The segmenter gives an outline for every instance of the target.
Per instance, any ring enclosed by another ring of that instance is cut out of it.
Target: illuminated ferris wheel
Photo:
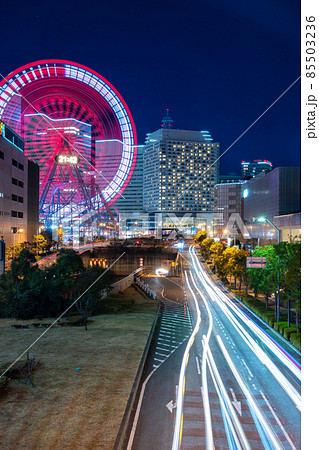
[[[25,155],[40,166],[40,218],[48,224],[66,223],[71,220],[83,223],[101,211],[107,211],[112,218],[110,205],[119,197],[129,181],[134,168],[136,153],[136,132],[132,117],[122,97],[108,81],[95,72],[82,65],[62,60],[44,60],[32,63],[19,68],[7,76],[0,84],[0,119],[22,137],[25,143]]]

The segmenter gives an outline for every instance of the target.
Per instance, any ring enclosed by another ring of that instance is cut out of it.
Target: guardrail
[[[156,299],[156,295],[155,291],[151,290],[149,286],[149,285],[139,278],[137,278],[136,281],[136,283],[142,291],[148,295],[151,298],[155,300]]]

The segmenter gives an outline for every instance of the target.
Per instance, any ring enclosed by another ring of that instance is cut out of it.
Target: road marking
[[[166,355],[159,352],[155,352],[155,354],[160,356],[167,357],[168,355],[167,353]]]
[[[167,352],[170,352],[170,350],[160,347],[161,346],[156,346],[156,350]]]
[[[251,378],[253,378],[253,374],[251,372],[249,368],[243,358],[242,361],[246,368]]]
[[[230,390],[231,394],[233,398],[233,399],[232,403],[235,408],[239,414],[241,417],[242,415],[241,406],[241,402],[237,400],[236,396],[233,389],[231,387]]]
[[[164,346],[172,348],[170,347],[172,346],[164,343],[159,344],[161,345],[165,345]]]
[[[196,358],[197,371],[199,375],[201,374],[199,362],[197,355],[196,357],[195,360]]]
[[[171,414],[172,412],[172,411],[175,407],[176,409],[176,403],[171,400],[170,402],[166,404],[166,406],[170,412]]]
[[[262,391],[261,390],[259,391],[267,405],[269,409],[273,415],[276,421],[280,427],[290,445],[292,449],[297,450],[291,439],[289,435],[286,431],[277,415],[266,397]]]

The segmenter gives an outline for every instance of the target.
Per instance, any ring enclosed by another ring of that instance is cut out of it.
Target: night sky
[[[294,0],[222,1],[209,0],[185,1],[81,1],[67,1],[49,2],[42,1],[1,3],[1,24],[0,28],[1,46],[0,72],[5,75],[24,64],[41,59],[65,59],[85,65],[103,75],[121,94],[129,107],[136,125],[139,145],[144,143],[146,133],[160,128],[161,119],[168,107],[178,129],[210,130],[215,141],[220,141],[222,152],[300,75],[300,3]],[[220,160],[221,173],[240,172],[240,160],[269,159],[276,166],[300,166],[300,81]]]

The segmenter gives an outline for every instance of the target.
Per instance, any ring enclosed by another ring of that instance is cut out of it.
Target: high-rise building
[[[261,174],[249,180],[242,185],[243,209],[243,213],[246,225],[252,238],[260,240],[264,243],[268,241],[277,242],[278,236],[277,230],[271,226],[270,222],[262,223],[258,222],[258,218],[266,218],[272,222],[280,231],[280,240],[284,240],[288,241],[301,239],[301,172],[300,167],[279,167],[266,174]]]
[[[214,186],[217,182],[219,167],[218,163],[214,164],[219,154],[219,142],[214,142],[208,131],[194,131],[174,129],[164,126],[162,128],[152,133],[147,134],[144,152],[144,178],[143,197],[144,211],[149,212],[163,211],[168,212],[208,212],[213,210],[214,204]]]
[[[232,215],[237,214],[237,217],[232,216],[237,220],[242,217],[242,186],[246,183],[242,182],[232,182],[228,183],[224,183],[216,184],[214,188],[215,192],[215,207],[214,209],[216,218],[214,222],[215,227],[214,231],[218,234],[223,234],[223,230],[227,227],[228,222]]]
[[[278,167],[266,175],[260,174],[253,179],[247,181],[243,186],[243,191],[242,195],[244,199],[244,216],[245,220],[252,221],[257,217],[265,216],[272,220],[274,216],[282,215],[300,212],[301,208],[301,174],[300,167]]]
[[[136,159],[134,170],[131,178],[126,188],[114,203],[114,206],[118,209],[120,214],[130,214],[134,212],[138,212],[139,213],[143,211],[143,162],[144,146],[137,146],[137,150]]]
[[[39,217],[39,167],[24,156],[24,142],[21,138],[2,122],[0,122],[0,235],[4,237],[5,245],[10,245],[27,241],[32,242],[33,236],[37,234]]]
[[[245,179],[253,177],[262,172],[269,173],[272,169],[272,164],[270,161],[266,160],[255,160],[252,162],[242,161],[241,165],[242,167],[242,178]]]

